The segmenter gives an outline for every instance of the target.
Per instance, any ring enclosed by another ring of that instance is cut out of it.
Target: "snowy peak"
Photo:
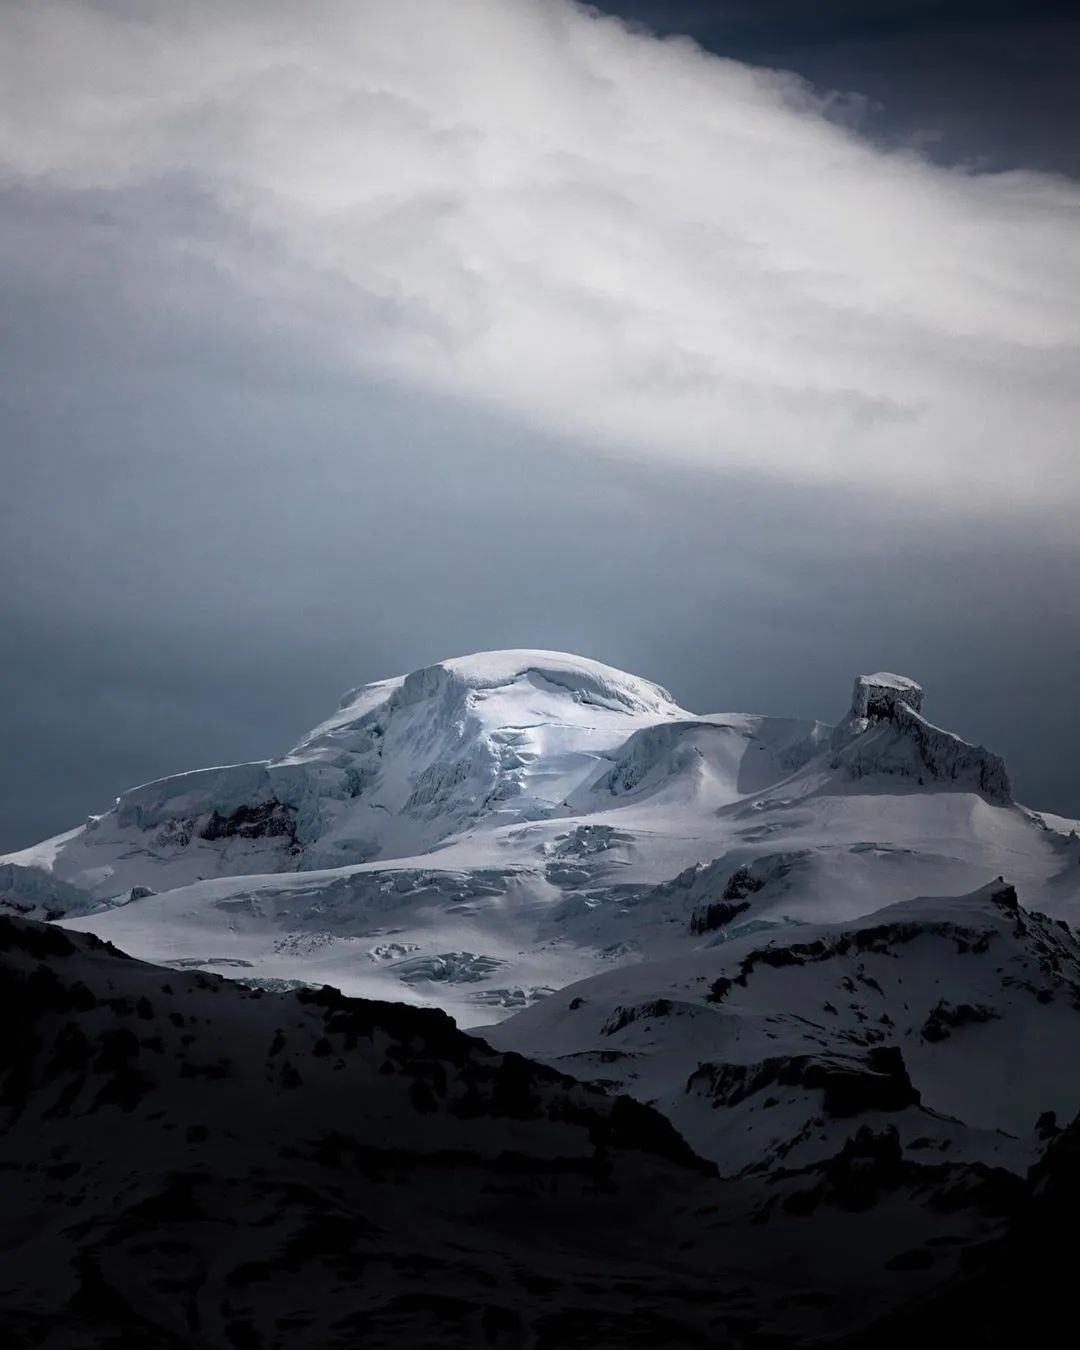
[[[318,728],[280,764],[283,768],[303,764],[319,781],[318,847],[305,865],[318,866],[423,850],[465,828],[542,819],[561,809],[565,798],[593,773],[598,759],[611,753],[640,727],[687,715],[661,687],[596,662],[562,653],[524,650],[486,653],[444,662],[353,692],[333,719]]]
[[[0,905],[18,913],[76,920],[145,956],[189,962],[229,959],[273,980],[319,977],[355,994],[379,991],[451,1008],[467,1026],[491,1006],[507,1012],[613,963],[670,951],[695,938],[671,881],[698,867],[694,904],[706,928],[854,918],[916,894],[963,893],[1008,869],[1025,901],[1070,914],[1080,900],[1066,832],[1009,803],[1007,774],[998,758],[938,729],[923,717],[921,687],[888,672],[860,677],[841,727],[749,713],[692,714],[654,683],[583,658],[540,650],[514,650],[453,659],[351,691],[333,715],[282,757],[182,774],[128,790],[112,809],[66,835],[0,861]],[[745,871],[755,888],[734,902],[724,892]],[[370,954],[400,948],[400,963]]]
[[[342,700],[338,714],[315,730],[303,745],[336,727],[363,719],[381,704],[389,712],[435,699],[452,704],[465,702],[470,696],[538,680],[566,692],[573,701],[623,712],[661,716],[680,710],[669,692],[660,686],[595,661],[565,653],[533,649],[516,649],[481,653],[446,660],[391,680],[384,680],[352,690]]]
[[[864,720],[890,720],[894,718],[898,704],[902,703],[916,713],[921,713],[924,697],[924,689],[918,683],[906,677],[886,672],[881,672],[871,675],[860,675],[855,678],[850,718]]]
[[[601,663],[563,653],[515,649],[456,658],[350,691],[335,714],[281,758],[193,771],[146,783],[121,794],[114,808],[64,838],[11,857],[20,868],[40,868],[94,898],[116,900],[135,888],[170,889],[214,877],[357,866],[377,859],[417,857],[464,833],[541,820],[565,812],[565,801],[612,759],[635,732],[659,723],[692,717],[659,686]]]
[[[547,1305],[564,1269],[590,1272],[591,1251],[625,1252],[627,1281],[603,1280],[609,1294],[640,1287],[639,1258],[655,1251],[660,1290],[695,1315],[723,1278],[737,1291],[764,1269],[767,1320],[817,1309],[823,1334],[860,1289],[875,1308],[920,1271],[944,1277],[956,1242],[981,1240],[1054,1126],[1080,1109],[1080,943],[1066,922],[1080,915],[1075,823],[1013,805],[1002,760],[928,722],[921,685],[891,672],[860,676],[840,727],[744,713],[692,715],[651,682],[559,652],[513,651],[455,659],[351,691],[336,712],[283,757],[178,775],[124,792],[111,812],[0,863],[0,908],[64,925],[0,921],[0,986],[7,979],[15,1072],[0,1084],[0,1104],[19,1098],[19,1232],[40,1233],[13,1276],[20,1308],[53,1308],[58,1270],[108,1262],[113,1289],[146,1288],[141,1222],[156,1227],[179,1175],[189,1187],[168,1241],[186,1239],[193,1217],[221,1216],[224,1287],[199,1306],[234,1306],[262,1260],[231,1268],[238,1213],[247,1233],[273,1233],[266,1288],[299,1269],[298,1306],[310,1310],[312,1286],[354,1294],[339,1278],[376,1254],[380,1290],[400,1258],[382,1344],[400,1344],[401,1308],[428,1308],[433,1277],[457,1294],[463,1223],[482,1239],[476,1298],[519,1284],[519,1270],[546,1270],[535,1296]],[[534,1240],[488,1276],[486,1257],[522,1228],[523,1203],[555,1245],[539,1267]],[[287,1156],[314,1182],[300,1203],[266,1192],[265,1179]],[[56,1188],[40,1159],[103,1159],[89,1185]],[[315,1273],[297,1255],[323,1253],[329,1212],[350,1242],[367,1241]],[[153,1293],[155,1309],[179,1307],[171,1292],[204,1279],[203,1250]],[[447,1341],[443,1298],[412,1344]],[[520,1342],[475,1321],[453,1344]],[[432,1216],[453,1216],[446,1256],[431,1260]],[[336,1308],[303,1344],[328,1345],[345,1324]],[[467,1026],[489,1024],[492,1049],[463,1037],[435,1007]],[[632,1318],[611,1326],[610,1345],[628,1345],[641,1329]],[[569,1310],[596,1302],[592,1277],[566,1295]],[[117,1263],[117,1241],[136,1234],[131,1274]],[[568,1334],[554,1322],[544,1344],[600,1344]],[[685,1344],[725,1339],[712,1316]],[[642,1331],[651,1344],[673,1344],[666,1319]],[[778,1271],[794,1273],[796,1300],[776,1297]],[[155,1164],[131,1192],[130,1156]],[[121,960],[116,947],[167,969]],[[486,1232],[502,1205],[507,1227]]]
[[[473,690],[486,691],[513,685],[531,677],[565,692],[575,702],[633,714],[667,715],[681,711],[667,690],[649,681],[596,661],[566,653],[532,649],[518,649],[483,653],[448,660],[406,678],[405,685],[430,680],[433,672],[443,672],[447,678]]]
[[[857,779],[876,774],[895,775],[916,780],[922,786],[928,781],[976,791],[995,804],[1006,805],[1012,802],[1011,785],[1003,759],[981,746],[973,746],[922,717],[924,689],[910,678],[884,673],[856,677],[850,711],[833,733],[831,764]]]

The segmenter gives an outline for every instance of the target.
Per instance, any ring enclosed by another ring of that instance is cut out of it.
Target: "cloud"
[[[1075,428],[1080,418],[1080,188],[1066,180],[1031,173],[979,174],[932,165],[914,149],[888,153],[860,137],[849,101],[816,92],[794,77],[715,58],[685,40],[660,40],[562,0],[358,0],[107,3],[41,0],[7,9],[0,69],[0,173],[14,198],[64,204],[66,244],[38,231],[26,210],[3,236],[9,258],[64,288],[110,255],[120,302],[133,317],[237,323],[281,336],[310,362],[483,408],[533,429],[609,455],[825,482],[868,481],[901,498],[924,495],[957,511],[1074,509],[1080,494]]]

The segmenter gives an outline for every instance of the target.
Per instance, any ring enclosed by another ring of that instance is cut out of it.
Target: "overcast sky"
[[[930,717],[1005,754],[1025,802],[1079,815],[1080,507],[1080,198],[1076,97],[1060,63],[1078,33],[1061,5],[611,3],[605,15],[556,0],[187,0],[11,0],[0,50],[0,404],[2,613],[0,847],[22,846],[106,807],[121,788],[164,772],[281,752],[355,684],[475,649],[535,645],[578,651],[659,680],[691,708],[840,717],[856,671],[891,667],[925,682]]]

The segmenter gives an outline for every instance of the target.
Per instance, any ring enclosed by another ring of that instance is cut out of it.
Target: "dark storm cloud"
[[[930,716],[1007,754],[1021,795],[1038,805],[1080,813],[1080,729],[1063,714],[1080,668],[1071,360],[1070,190],[1029,175],[1001,184],[889,159],[838,132],[803,88],[723,66],[716,120],[739,134],[678,147],[692,165],[723,149],[732,183],[752,168],[758,136],[780,138],[773,180],[700,222],[675,178],[659,192],[639,143],[669,85],[688,81],[687,136],[713,96],[716,71],[692,50],[667,56],[562,6],[469,5],[475,23],[500,22],[508,67],[586,121],[592,141],[559,122],[536,158],[528,103],[499,102],[500,127],[451,88],[439,93],[459,121],[448,133],[399,101],[366,105],[322,47],[357,11],[326,3],[287,75],[254,61],[247,4],[194,56],[186,29],[167,50],[170,85],[123,64],[136,51],[152,66],[168,7],[50,3],[22,23],[52,23],[23,64],[67,33],[88,73],[5,141],[9,164],[0,202],[0,295],[10,339],[0,350],[2,661],[0,847],[16,847],[73,824],[134,782],[182,768],[281,752],[353,685],[474,649],[532,645],[582,652],[660,681],[693,709],[748,709],[831,718],[842,713],[855,671],[894,667],[926,682]],[[351,197],[361,179],[401,198],[377,220]],[[833,241],[824,227],[835,199],[867,217]],[[535,16],[559,12],[567,27],[549,51]],[[127,15],[139,32],[97,28],[99,15]],[[800,251],[815,212],[825,253]],[[507,172],[524,175],[523,197],[501,192]],[[327,83],[349,97],[323,104]]]

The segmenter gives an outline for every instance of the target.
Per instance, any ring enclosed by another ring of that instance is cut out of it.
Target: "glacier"
[[[169,963],[243,961],[250,978],[332,984],[345,992],[443,1007],[465,1027],[492,1020],[610,967],[681,954],[726,934],[692,930],[691,912],[716,903],[739,868],[760,881],[726,929],[852,920],[919,895],[960,895],[1006,875],[1027,905],[1069,919],[1080,910],[1074,823],[1015,803],[1000,758],[935,727],[923,717],[924,693],[915,680],[884,673],[858,677],[847,712],[836,724],[744,713],[694,715],[655,683],[571,654],[516,649],[454,659],[350,691],[331,716],[280,758],[182,773],[122,792],[113,808],[55,839],[0,859],[0,905],[98,934],[139,957]]]

